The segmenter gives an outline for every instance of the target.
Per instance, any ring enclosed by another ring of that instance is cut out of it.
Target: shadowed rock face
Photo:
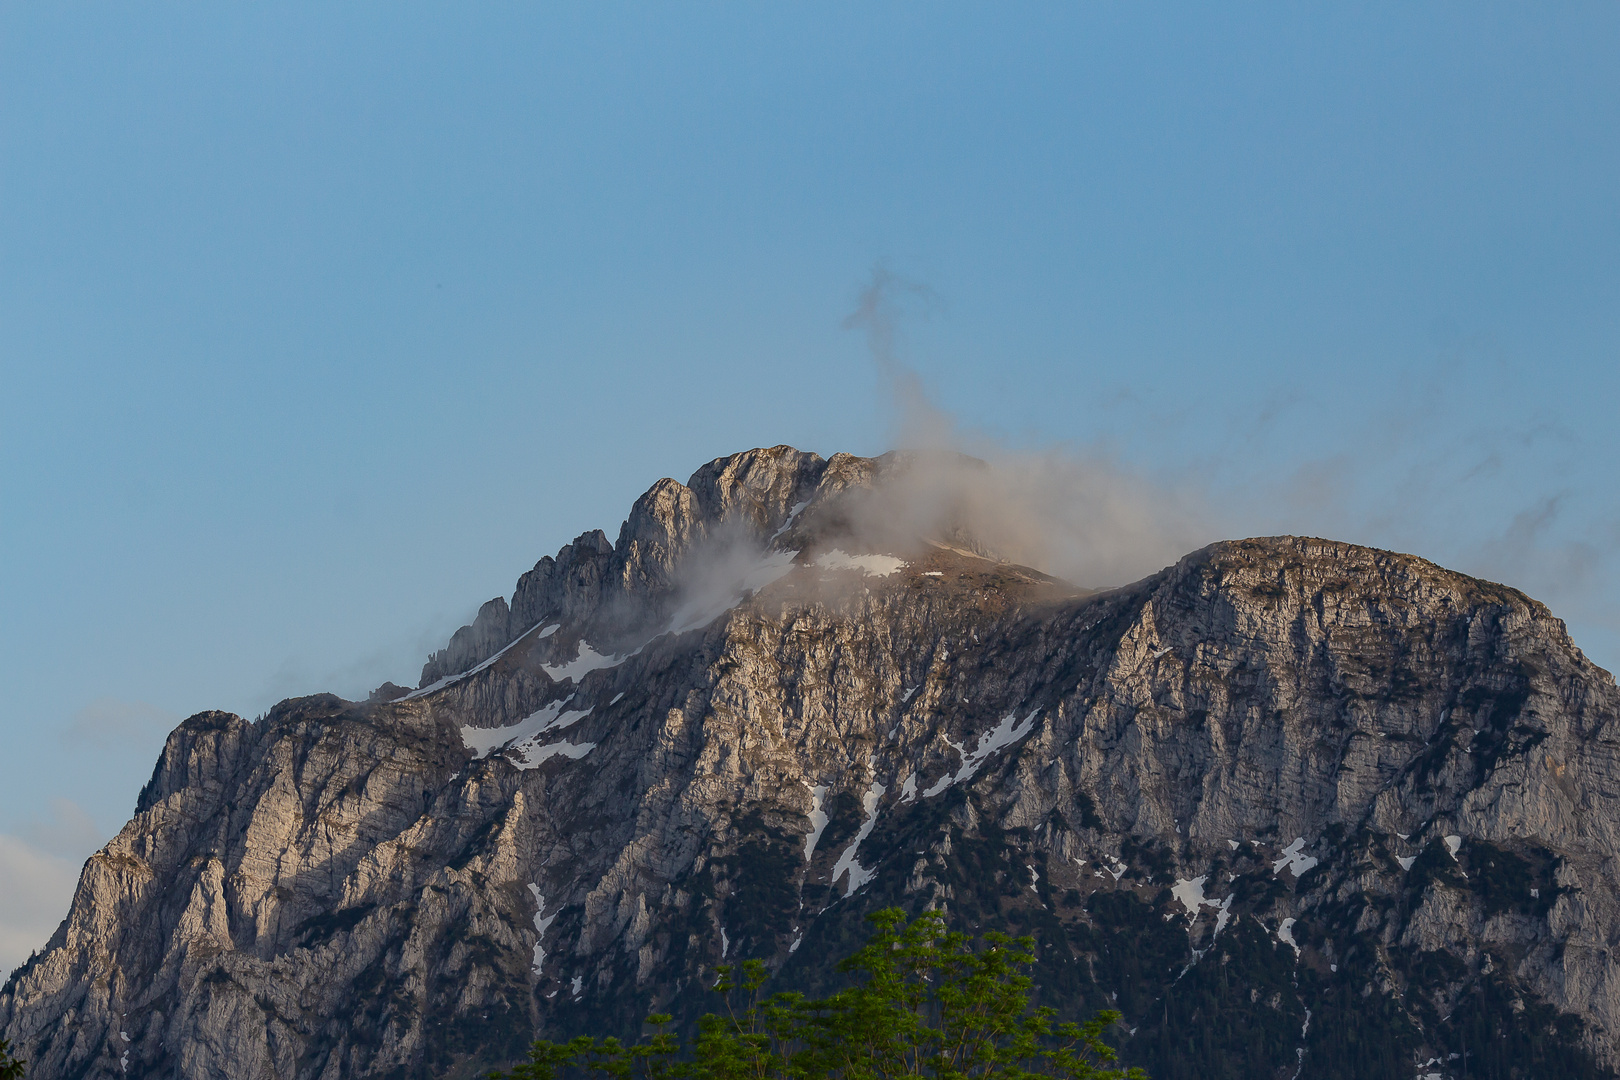
[[[1123,1060],[1172,1077],[1609,1076],[1620,1057],[1617,711],[1615,682],[1575,650],[1559,621],[1523,594],[1397,554],[1293,536],[1216,544],[1133,586],[1098,594],[928,538],[876,551],[852,529],[848,501],[903,466],[899,459],[820,458],[781,446],[712,462],[683,485],[665,479],[639,500],[615,543],[590,532],[522,577],[511,601],[492,602],[423,671],[423,691],[359,704],[324,695],[284,702],[255,725],[223,712],[194,715],[173,732],[129,825],[88,863],[66,922],[0,994],[0,1026],[42,1077],[465,1077],[516,1058],[536,1032],[627,1031],[655,1007],[689,1021],[706,1008],[705,972],[740,955],[766,957],[783,985],[821,990],[874,907],[941,905],[962,925],[1035,934],[1042,999],[1068,1015],[1117,1006]]]

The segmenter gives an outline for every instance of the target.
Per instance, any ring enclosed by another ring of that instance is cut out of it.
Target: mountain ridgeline
[[[1620,694],[1543,606],[1512,589],[1453,573],[1414,557],[1317,539],[1280,537],[1216,543],[1133,585],[1095,593],[995,557],[948,516],[915,533],[883,525],[884,486],[902,483],[915,458],[820,457],[781,446],[712,461],[683,485],[663,479],[638,500],[615,543],[592,531],[538,564],[427,661],[418,690],[386,687],[364,703],[323,695],[284,701],[258,722],[210,711],[174,730],[126,828],[87,862],[67,919],[0,992],[0,1029],[39,1080],[128,1077],[318,1080],[475,1076],[519,1060],[533,1037],[635,1031],[650,1011],[689,1023],[708,1009],[716,964],[761,957],[780,987],[825,993],[876,908],[941,909],[959,929],[1034,935],[1038,1000],[1073,1020],[1113,1007],[1125,1017],[1107,1038],[1156,1079],[1614,1077],[1620,1056]]]

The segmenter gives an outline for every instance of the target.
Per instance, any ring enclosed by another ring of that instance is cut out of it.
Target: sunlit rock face
[[[615,542],[591,532],[540,563],[430,661],[415,692],[358,704],[323,695],[284,702],[256,724],[222,712],[195,715],[174,731],[127,827],[87,864],[70,913],[44,952],[13,974],[0,997],[0,1028],[40,1077],[455,1077],[516,1060],[536,1033],[629,1032],[647,1011],[701,1014],[715,964],[762,956],[785,988],[826,989],[871,909],[943,907],[959,926],[1034,935],[1041,999],[1068,1017],[1118,1007],[1121,1057],[1161,1077],[1607,1076],[1620,1058],[1618,692],[1543,607],[1519,593],[1402,555],[1294,536],[1215,544],[1129,587],[1094,593],[997,559],[945,516],[910,531],[882,521],[885,483],[903,483],[907,459],[828,459],[778,446],[711,462],[684,485],[664,479],[639,500]]]

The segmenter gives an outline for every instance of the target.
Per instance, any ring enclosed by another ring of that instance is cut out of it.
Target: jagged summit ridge
[[[696,471],[684,485],[668,477],[659,481],[637,500],[612,544],[601,530],[587,531],[553,556],[544,557],[518,581],[510,602],[496,597],[482,606],[474,622],[458,630],[445,649],[433,654],[423,668],[420,687],[469,670],[530,629],[547,620],[565,622],[589,619],[617,635],[666,615],[679,586],[677,570],[701,543],[718,539],[763,550],[771,542],[792,543],[782,533],[792,525],[816,520],[850,488],[869,485],[884,471],[904,467],[907,457],[895,453],[873,460],[840,453],[828,459],[781,444],[715,459]]]
[[[973,550],[967,538],[883,526],[883,479],[905,459],[818,458],[781,446],[711,462],[685,485],[663,480],[638,501],[615,544],[593,532],[539,565],[458,637],[465,651],[398,700],[293,699],[254,724],[224,713],[198,714],[175,730],[128,826],[88,863],[71,911],[49,945],[0,991],[0,1028],[45,1077],[467,1077],[515,1057],[535,1031],[624,1030],[655,1009],[690,1021],[715,963],[758,955],[790,986],[826,986],[826,967],[874,906],[935,904],[969,927],[1005,926],[1041,941],[1044,999],[1070,1016],[1111,1003],[1125,1012],[1121,1053],[1159,1076],[1406,1077],[1423,1074],[1609,1076],[1620,1054],[1620,991],[1609,944],[1620,935],[1617,691],[1538,602],[1409,556],[1305,537],[1216,543],[1129,587],[1096,594]]]

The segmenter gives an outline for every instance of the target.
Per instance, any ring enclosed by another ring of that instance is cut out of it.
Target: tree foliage
[[[767,975],[763,960],[719,967],[715,989],[724,1001],[724,1012],[706,1015],[690,1048],[682,1048],[666,1014],[647,1017],[650,1033],[634,1044],[582,1036],[565,1043],[535,1042],[527,1062],[491,1080],[557,1080],[574,1075],[616,1080],[879,1080],[915,1077],[931,1080],[1147,1080],[1141,1070],[1112,1068],[1115,1054],[1101,1036],[1121,1015],[1107,1009],[1083,1024],[1055,1022],[1053,1009],[1030,1007],[1034,940],[990,932],[977,946],[963,933],[948,930],[940,914],[926,911],[910,922],[898,908],[872,914],[874,933],[860,950],[838,964],[853,984],[829,997],[813,1000],[797,993],[762,994]]]
[[[12,1056],[10,1052],[10,1045],[8,1040],[0,1039],[0,1080],[23,1080],[25,1062]]]

